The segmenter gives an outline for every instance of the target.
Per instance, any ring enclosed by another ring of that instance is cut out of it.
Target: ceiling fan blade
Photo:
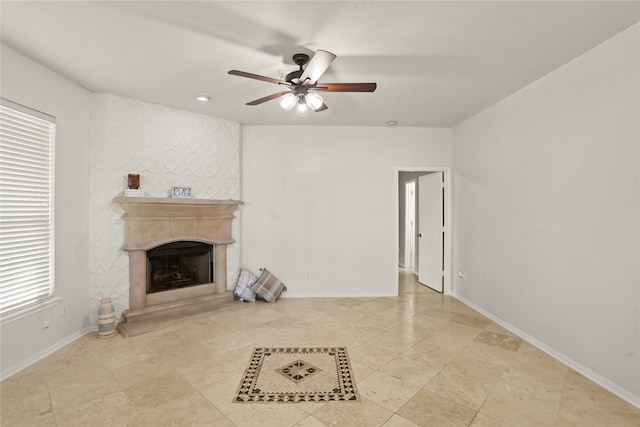
[[[278,98],[285,94],[289,93],[291,91],[283,91],[255,100],[247,103],[246,105],[258,105],[265,102]]]
[[[326,92],[371,92],[375,91],[377,87],[377,83],[322,83],[313,89],[316,90]]]
[[[324,103],[316,110],[314,111],[316,112],[320,112],[328,109],[328,106]]]
[[[299,79],[306,85],[314,84],[327,69],[335,59],[337,56],[330,52],[322,50],[317,50],[302,74]]]
[[[237,70],[231,70],[227,73],[233,75],[249,78],[277,84],[290,85],[290,83],[277,79],[260,75],[250,73]]]

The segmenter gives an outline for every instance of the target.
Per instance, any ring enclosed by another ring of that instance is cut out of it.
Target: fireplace
[[[147,294],[158,292],[169,291],[213,282],[214,272],[213,245],[201,242],[187,241],[179,241],[165,244],[147,251]]]
[[[231,223],[234,217],[233,212],[244,202],[233,200],[216,200],[181,198],[121,197],[113,198],[114,206],[119,206],[123,209],[124,231],[124,244],[121,248],[129,254],[129,308],[121,313],[121,321],[116,328],[124,336],[134,335],[151,330],[161,322],[170,323],[181,317],[207,312],[233,300],[233,292],[227,290],[226,246],[234,243],[231,233]]]

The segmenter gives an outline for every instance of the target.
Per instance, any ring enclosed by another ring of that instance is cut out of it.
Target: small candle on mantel
[[[131,189],[139,189],[140,187],[140,175],[138,174],[128,174],[128,188]]]

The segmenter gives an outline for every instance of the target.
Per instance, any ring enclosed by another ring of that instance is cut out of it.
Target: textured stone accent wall
[[[214,199],[240,199],[240,125],[235,122],[109,94],[95,94],[92,99],[92,120],[90,150],[90,261],[90,294],[93,317],[91,323],[96,323],[98,306],[102,298],[111,297],[117,315],[129,307],[128,294],[129,283],[127,253],[121,250],[124,239],[122,212],[111,200],[126,188],[127,174],[132,173],[141,174],[141,186],[147,196],[167,197],[172,186],[191,187],[193,198]],[[232,236],[238,242],[227,247],[227,288],[232,289],[240,267],[239,210],[232,224]]]

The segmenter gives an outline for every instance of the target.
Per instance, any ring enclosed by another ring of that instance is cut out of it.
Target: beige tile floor
[[[401,273],[400,296],[391,298],[281,299],[275,304],[234,302],[220,311],[161,330],[130,338],[99,339],[93,332],[1,383],[1,426],[258,426],[367,426],[403,427],[414,426],[536,426],[640,426],[640,411],[454,299],[440,295],[418,284],[410,273]],[[231,402],[254,346],[347,346],[361,396],[360,403],[247,404]]]

